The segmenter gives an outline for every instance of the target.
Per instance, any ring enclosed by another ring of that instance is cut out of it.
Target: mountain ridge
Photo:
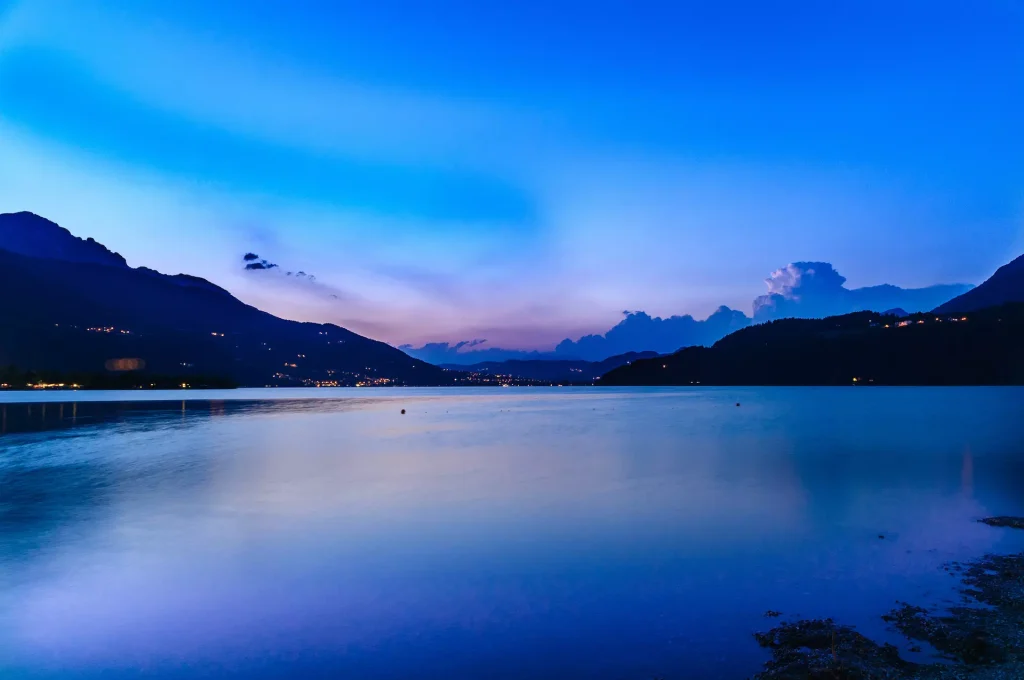
[[[709,347],[688,347],[668,356],[639,361],[614,369],[600,379],[603,385],[1024,385],[1024,303],[994,307],[951,318],[923,312],[903,319],[864,311],[825,319],[783,319],[755,325],[733,333]]]
[[[48,219],[28,211],[0,214],[0,246],[6,250],[24,256],[71,262],[86,262],[103,265],[128,268],[128,264],[124,257],[96,241],[91,237],[85,238],[77,237],[67,229]]]
[[[241,385],[374,384],[451,385],[452,373],[410,357],[390,346],[332,324],[303,323],[282,319],[242,302],[215,284],[187,274],[167,275],[145,267],[130,268],[123,258],[97,242],[75,237],[65,228],[30,213],[0,214],[0,286],[23,293],[0,297],[0,364],[36,370],[103,371],[110,361],[124,358],[139,359],[148,370],[168,375],[177,373],[226,374]],[[56,257],[37,257],[49,244],[54,246]],[[26,229],[35,232],[25,239]]]
[[[987,280],[978,286],[938,306],[934,311],[939,314],[972,311],[1007,303],[1024,302],[1024,255],[1020,255],[1013,260],[997,269]]]

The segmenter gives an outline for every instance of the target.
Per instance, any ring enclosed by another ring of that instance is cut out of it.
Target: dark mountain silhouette
[[[408,356],[386,344],[362,337],[336,325],[290,322],[244,304],[223,289],[203,279],[183,274],[170,276],[145,268],[130,268],[122,258],[91,239],[81,240],[52,222],[29,213],[0,214],[0,286],[5,293],[0,298],[0,365],[16,365],[23,369],[90,372],[103,370],[110,360],[121,358],[142,359],[146,370],[165,375],[187,374],[224,376],[244,385],[273,385],[387,383],[418,385],[451,384],[451,373]]]
[[[29,212],[0,214],[0,245],[4,250],[25,256],[70,262],[91,263],[123,268],[128,268],[127,262],[121,255],[108,249],[91,238],[83,239],[76,237],[69,231],[53,222]]]
[[[888,284],[854,289],[845,288],[845,278],[828,262],[795,262],[777,270],[765,281],[769,290],[768,294],[755,298],[753,305],[754,321],[758,323],[783,318],[821,318],[861,311],[901,308],[911,313],[931,310],[943,301],[970,290],[971,286],[964,284],[946,284],[917,289],[905,289]]]
[[[633,352],[612,357],[599,362],[592,362],[580,360],[550,359],[514,360],[484,362],[467,366],[463,365],[442,365],[442,367],[451,369],[496,376],[509,376],[522,379],[563,383],[592,384],[610,370],[637,360],[658,356],[656,352],[647,352],[639,353]]]
[[[1024,254],[1009,263],[999,268],[991,277],[976,288],[954,298],[936,308],[935,311],[942,314],[973,311],[996,305],[1013,302],[1024,302]]]
[[[638,361],[607,373],[599,383],[605,385],[843,385],[858,384],[893,385],[1024,384],[1024,304],[1012,304],[954,316],[918,314],[905,319],[865,312],[821,319],[785,319],[752,326],[729,335],[708,348],[690,347],[668,356]]]

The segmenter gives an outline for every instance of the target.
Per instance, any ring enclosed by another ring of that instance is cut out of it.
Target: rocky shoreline
[[[961,604],[947,609],[926,609],[905,602],[881,617],[910,641],[928,645],[938,653],[939,659],[931,663],[917,663],[902,658],[897,647],[872,641],[849,626],[839,624],[830,619],[801,620],[782,623],[766,632],[754,634],[758,643],[773,654],[763,671],[754,676],[754,680],[1005,680],[1024,678],[1024,553],[1012,555],[986,555],[976,560],[947,564],[947,570],[960,577]],[[992,517],[980,521],[991,526],[1024,529],[1024,517]]]

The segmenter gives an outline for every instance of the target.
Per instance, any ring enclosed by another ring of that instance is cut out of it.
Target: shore
[[[902,658],[897,647],[872,641],[849,626],[827,619],[785,621],[766,632],[754,634],[758,643],[773,655],[753,680],[1006,680],[1024,678],[1024,553],[1012,555],[988,555],[966,562],[953,562],[945,566],[947,572],[960,579],[961,604],[945,609],[927,609],[904,601],[880,617],[914,644],[913,651],[919,651],[922,644],[930,647],[938,656],[934,663],[916,663]],[[1024,518],[995,517],[979,520],[986,524],[1008,530],[1024,529]],[[765,616],[776,617],[781,613],[771,611]]]

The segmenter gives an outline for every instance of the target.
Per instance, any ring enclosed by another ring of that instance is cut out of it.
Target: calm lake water
[[[975,521],[992,514],[1024,514],[1024,390],[1013,388],[517,389],[249,390],[222,392],[0,394],[0,675],[5,678],[544,678],[743,678],[758,670],[765,657],[750,633],[769,628],[768,608],[790,617],[832,616],[876,638],[898,642],[879,619],[898,599],[925,604],[949,599],[955,582],[941,568],[945,561],[1024,549],[1024,533],[990,528]]]

